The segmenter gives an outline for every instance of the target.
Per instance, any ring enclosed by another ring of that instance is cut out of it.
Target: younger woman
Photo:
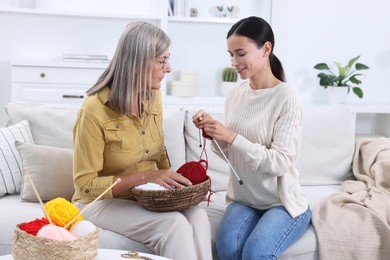
[[[192,117],[194,124],[205,131],[224,151],[243,184],[241,185],[235,175],[231,175],[227,191],[227,200],[229,204],[220,225],[216,240],[216,248],[218,259],[277,259],[291,244],[302,236],[309,225],[311,214],[307,199],[301,190],[298,172],[295,165],[300,148],[301,134],[302,108],[296,93],[285,81],[282,65],[273,52],[274,48],[274,36],[270,25],[264,20],[258,17],[248,17],[234,24],[227,34],[227,46],[233,66],[245,82],[231,91],[226,98],[225,109],[225,125],[215,120],[202,110]],[[222,154],[213,145],[213,150],[223,158]]]

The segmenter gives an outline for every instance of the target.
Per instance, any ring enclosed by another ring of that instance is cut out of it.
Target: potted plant
[[[340,90],[344,92],[345,97],[335,101],[338,103],[343,103],[347,94],[352,90],[359,98],[363,98],[363,90],[358,86],[363,82],[357,78],[361,76],[365,75],[357,71],[366,70],[370,68],[366,65],[361,63],[357,63],[357,60],[361,57],[359,56],[352,58],[345,67],[340,62],[335,62],[336,66],[337,64],[338,73],[332,71],[329,66],[325,63],[319,63],[314,66],[314,69],[327,72],[321,72],[317,75],[320,79],[320,86],[328,89],[328,93],[331,94],[329,91],[335,91]]]
[[[221,96],[226,96],[229,91],[235,86],[237,85],[238,74],[237,73],[234,67],[225,67],[222,71],[221,93],[223,95]]]

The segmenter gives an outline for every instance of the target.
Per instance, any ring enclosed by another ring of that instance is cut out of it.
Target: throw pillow
[[[20,142],[16,142],[16,146],[20,153],[23,166],[28,172],[37,191],[42,200],[46,201],[61,197],[70,201],[75,190],[73,183],[73,151],[72,149],[30,144]],[[37,202],[38,199],[27,176],[24,173],[20,195],[22,201],[33,202]]]
[[[11,102],[6,105],[5,110],[8,117],[7,125],[12,125],[23,120],[28,120],[35,144],[67,148],[73,148],[72,133],[73,124],[76,118],[77,113],[79,109],[78,107],[67,107],[62,104],[55,105],[35,102],[26,102],[21,101],[17,102]]]
[[[180,166],[186,162],[185,157],[185,146],[184,133],[183,135],[184,129],[184,125],[185,111],[176,109],[166,109],[163,113],[163,120],[164,140],[165,146],[166,146],[172,169],[177,170]]]
[[[16,124],[5,128],[0,129],[0,197],[6,194],[16,194],[20,192],[22,179],[22,164],[20,155],[15,146],[15,141],[18,140],[22,141],[26,143],[34,143],[31,131],[29,125],[28,121],[24,120]]]

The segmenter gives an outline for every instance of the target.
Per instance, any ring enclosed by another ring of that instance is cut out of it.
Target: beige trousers
[[[148,246],[158,255],[177,260],[212,260],[211,239],[211,234],[209,221],[205,210],[199,207],[195,207],[179,212],[166,212],[162,213],[149,211],[143,208],[135,201],[129,200],[111,198],[95,202],[83,215],[85,219],[104,229],[114,231]],[[76,203],[77,207],[81,208],[86,205]]]

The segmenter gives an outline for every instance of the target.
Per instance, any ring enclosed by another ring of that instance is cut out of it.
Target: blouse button
[[[145,131],[140,132],[143,134],[141,135],[145,135]]]
[[[149,150],[148,149],[144,152],[149,153]]]
[[[89,190],[85,190],[85,193],[89,193]]]
[[[118,129],[119,128],[119,124],[118,123],[115,127]]]

